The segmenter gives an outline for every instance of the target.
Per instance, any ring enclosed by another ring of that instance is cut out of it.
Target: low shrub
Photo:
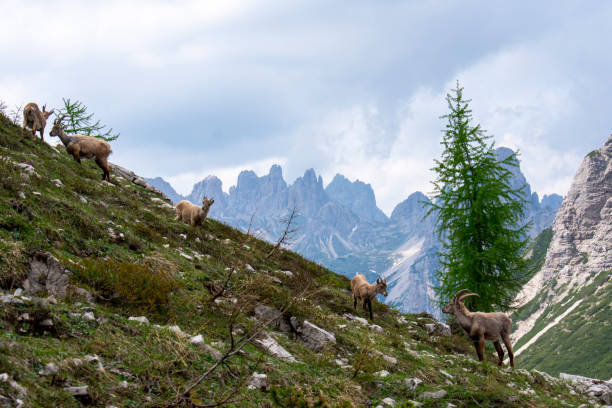
[[[168,272],[155,268],[150,263],[142,264],[124,263],[111,260],[89,259],[82,260],[81,266],[77,268],[73,275],[75,280],[86,285],[99,297],[112,303],[126,305],[138,309],[142,309],[150,311],[163,309],[167,306],[172,292],[180,288],[179,283]]]

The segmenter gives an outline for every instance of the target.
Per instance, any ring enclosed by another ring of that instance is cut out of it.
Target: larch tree
[[[446,95],[446,99],[450,112],[442,118],[447,120],[442,141],[443,151],[440,159],[436,159],[433,169],[437,177],[432,183],[434,188],[427,215],[436,217],[438,233],[443,244],[440,255],[439,285],[436,289],[440,303],[447,303],[460,289],[468,289],[480,295],[466,301],[469,307],[479,311],[507,310],[515,294],[524,282],[523,273],[523,256],[528,242],[525,234],[530,225],[521,225],[524,212],[523,190],[511,188],[512,168],[519,166],[515,153],[500,161],[496,157],[492,137],[486,134],[479,124],[474,124],[469,104],[470,100],[464,98],[463,89],[457,81],[456,88]]]

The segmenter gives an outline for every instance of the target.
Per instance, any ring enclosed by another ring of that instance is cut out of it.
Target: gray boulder
[[[323,349],[330,344],[335,344],[336,340],[335,335],[307,321],[299,322],[297,318],[291,317],[290,322],[302,340],[304,341],[305,345],[315,352]]]
[[[69,286],[69,276],[62,268],[58,260],[46,251],[45,253],[37,253],[30,262],[30,271],[26,279],[23,284],[23,288],[28,295],[36,295],[45,292],[58,298],[64,298],[67,294]]]
[[[270,322],[270,325],[281,331],[286,332],[292,332],[291,327],[284,319],[282,313],[278,310],[269,306],[261,304],[258,304],[254,310],[255,316],[259,321],[264,322]]]

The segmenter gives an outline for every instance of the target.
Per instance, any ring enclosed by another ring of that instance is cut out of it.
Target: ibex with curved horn
[[[110,170],[108,164],[108,157],[112,152],[110,145],[105,141],[92,136],[75,134],[66,134],[61,123],[65,116],[63,115],[55,120],[50,136],[58,136],[65,146],[68,153],[80,164],[81,158],[90,159],[95,159],[96,164],[103,170],[102,180],[110,181]]]
[[[474,344],[479,360],[483,362],[485,344],[485,340],[492,341],[498,354],[498,366],[502,365],[504,354],[500,341],[503,340],[508,352],[510,364],[514,369],[513,351],[510,339],[510,334],[512,327],[512,321],[506,314],[497,312],[493,313],[474,312],[470,312],[462,301],[467,297],[480,295],[471,292],[467,289],[463,289],[456,294],[449,304],[441,310],[445,313],[455,315],[459,324],[471,338]]]

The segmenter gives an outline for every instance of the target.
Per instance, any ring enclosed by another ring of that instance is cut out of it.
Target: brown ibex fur
[[[378,294],[382,294],[383,296],[387,296],[387,283],[380,278],[377,279],[376,284],[369,284],[364,276],[365,275],[357,274],[351,279],[351,288],[354,301],[354,307],[356,310],[357,304],[357,299],[361,300],[363,309],[367,312],[366,305],[369,309],[369,315],[371,320],[373,319],[372,310],[372,299]]]
[[[92,136],[82,135],[77,134],[73,135],[66,134],[62,127],[61,122],[63,117],[56,120],[50,133],[51,136],[58,136],[65,146],[68,153],[79,163],[81,163],[81,158],[90,159],[94,158],[96,163],[103,171],[102,180],[106,180],[110,182],[110,170],[108,164],[108,156],[113,152],[108,142]]]
[[[512,321],[506,314],[497,312],[496,313],[470,312],[462,301],[467,297],[479,295],[464,289],[457,293],[453,299],[441,310],[445,313],[455,315],[459,324],[465,331],[473,341],[479,360],[483,362],[485,344],[485,340],[492,341],[498,354],[498,366],[502,365],[504,354],[500,341],[503,340],[508,352],[510,364],[514,369],[513,351],[510,339],[510,335],[512,327]]]
[[[23,120],[23,129],[26,130],[27,126],[31,128],[33,137],[36,138],[36,132],[39,131],[41,138],[41,143],[44,139],[43,137],[44,129],[46,125],[46,121],[50,115],[54,112],[54,110],[46,111],[46,105],[43,105],[42,112],[36,103],[30,102],[24,107],[23,112],[24,119]]]
[[[176,220],[180,220],[193,226],[197,226],[201,225],[206,218],[208,214],[210,208],[214,202],[214,199],[208,199],[205,196],[201,207],[193,204],[187,200],[183,200],[179,202],[176,206],[176,211],[177,215]]]

